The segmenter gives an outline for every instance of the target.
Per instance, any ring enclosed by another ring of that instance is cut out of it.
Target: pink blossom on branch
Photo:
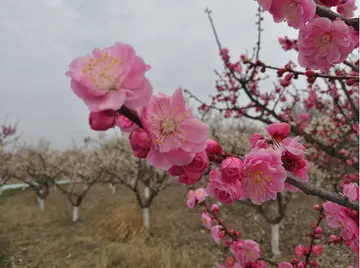
[[[284,187],[284,183],[287,175],[285,170],[282,164],[280,151],[269,148],[270,149],[262,149],[258,151],[253,151],[246,155],[243,164],[243,175],[241,183],[244,194],[241,199],[250,198],[252,202],[259,205],[264,202],[270,200],[275,200],[279,192],[283,191]]]
[[[341,0],[339,4],[337,6],[337,12],[345,17],[350,18],[354,16],[354,11],[358,8],[356,5],[356,1],[354,0]]]
[[[242,162],[239,158],[235,157],[227,157],[226,159],[222,161],[220,168],[222,176],[223,179],[228,181],[231,182],[237,180],[241,180],[242,166],[243,166]]]
[[[75,94],[84,101],[91,111],[97,111],[109,109],[116,110],[125,105],[130,108],[137,108],[146,105],[150,100],[153,90],[149,80],[144,76],[146,71],[150,70],[150,66],[145,64],[143,60],[137,56],[133,48],[129,45],[117,42],[112,46],[103,49],[95,48],[90,56],[79,57],[72,61],[66,74],[71,78],[71,87]]]
[[[193,191],[194,190],[189,190],[188,194],[187,205],[189,208],[193,208],[198,204],[204,201],[205,199],[208,195],[204,188],[200,188]]]
[[[148,134],[145,130],[138,128],[133,131],[132,132],[129,137],[131,147],[135,156],[139,158],[146,158],[150,150],[151,146],[151,142],[150,138]]]
[[[258,0],[258,3],[262,6],[264,10],[268,10],[273,17],[275,23],[279,23],[285,20],[287,21],[288,26],[298,29],[303,26],[313,18],[315,14],[316,8],[316,3],[312,0],[272,0],[271,2],[267,1],[263,1]]]
[[[119,115],[116,111],[112,110],[101,110],[103,111],[91,112],[90,111],[89,118],[89,124],[91,128],[92,129],[98,131],[104,131],[115,126],[116,122],[118,119]]]
[[[172,165],[182,166],[191,163],[194,158],[196,153],[204,151],[207,147],[206,141],[208,137],[208,125],[202,122],[194,116],[192,110],[186,107],[185,104],[182,89],[178,88],[171,97],[164,94],[160,94],[152,97],[147,107],[142,109],[141,116],[144,127],[151,137],[152,142],[152,146],[148,155],[147,160],[150,164],[159,169],[168,170]]]
[[[273,139],[278,140],[280,141],[284,139],[289,135],[291,128],[289,124],[285,123],[274,123],[267,126],[267,128],[268,133],[269,133]]]
[[[278,268],[294,268],[294,267],[291,263],[287,262],[281,262],[280,264],[279,262]]]
[[[260,256],[260,249],[259,244],[252,240],[238,240],[231,245],[231,250],[237,261],[238,261],[243,264],[247,263],[248,262],[255,262]]]
[[[115,124],[119,127],[122,132],[126,133],[130,133],[137,128],[138,128],[138,125],[126,117],[120,114]]]
[[[235,180],[231,182],[224,180],[220,171],[214,169],[210,173],[209,183],[206,189],[210,196],[212,196],[222,203],[227,204],[233,203],[237,200],[242,197],[243,193],[241,184],[239,180]]]
[[[333,21],[327,18],[320,17],[313,20],[299,30],[299,39],[298,37],[299,49],[298,62],[303,67],[318,70],[326,70],[332,67],[336,64],[343,62],[353,50],[355,46],[355,43],[350,33],[349,27],[341,20],[337,19]]]

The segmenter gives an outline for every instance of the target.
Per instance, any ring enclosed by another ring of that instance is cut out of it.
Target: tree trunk
[[[280,227],[281,223],[277,223],[279,224],[270,224],[271,230],[271,248],[273,256],[280,256],[281,254],[279,245],[280,235]]]
[[[112,187],[112,195],[115,195],[116,191],[116,187],[114,184]]]
[[[72,220],[73,222],[77,222],[79,217],[79,206],[73,206]]]
[[[144,226],[148,229],[150,228],[150,223],[149,212],[149,208],[142,208],[142,212],[143,222]]]
[[[41,198],[37,196],[38,204],[39,202],[39,207],[41,211],[44,211],[45,207],[45,204],[44,199]]]
[[[148,207],[144,207],[143,209],[142,207],[142,213],[144,226],[148,229],[150,228],[150,216],[149,209]],[[144,192],[145,201],[146,203],[150,196],[150,188],[147,186],[145,186],[144,191]]]

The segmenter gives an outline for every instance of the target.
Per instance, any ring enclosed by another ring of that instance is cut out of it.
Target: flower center
[[[98,59],[90,58],[89,61],[88,66],[82,70],[84,75],[90,78],[92,82],[98,89],[105,90],[116,90],[120,83],[120,75],[123,69],[123,62],[118,59],[111,56],[109,58],[108,52],[105,52],[102,57]]]
[[[324,44],[330,43],[332,41],[332,37],[331,33],[326,33],[322,35],[321,38],[321,42]]]
[[[295,11],[298,5],[297,2],[291,1],[288,5],[288,10],[292,12]]]
[[[262,183],[265,179],[265,181],[269,181],[272,179],[268,176],[264,176],[263,172],[258,170],[254,171],[256,172],[251,172],[249,175],[249,176],[254,184],[258,185]]]
[[[166,118],[168,119],[164,119],[161,123],[161,132],[166,136],[172,134],[177,128],[176,124],[175,123],[172,119]]]

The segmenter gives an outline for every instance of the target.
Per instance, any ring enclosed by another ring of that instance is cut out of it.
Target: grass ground
[[[211,237],[200,223],[200,209],[189,210],[185,204],[187,189],[182,186],[172,186],[164,190],[155,200],[150,210],[151,224],[150,233],[143,229],[141,217],[134,197],[131,192],[118,186],[117,195],[112,195],[107,185],[98,185],[91,189],[80,208],[80,220],[75,224],[71,222],[71,207],[66,197],[57,191],[52,191],[45,203],[46,207],[45,211],[40,211],[34,194],[31,190],[6,192],[0,198],[0,267],[43,268],[109,268],[122,267],[155,268],[216,267],[215,262],[223,262],[226,252],[222,247],[215,244]],[[308,246],[307,224],[314,214],[310,207],[319,200],[299,193],[295,195],[290,204],[287,215],[280,230],[282,259],[291,259],[294,247],[300,242]],[[244,239],[249,238],[256,240],[260,244],[264,255],[271,258],[270,242],[270,227],[252,208],[237,204],[222,209],[228,225],[240,231]],[[355,261],[348,249],[327,247],[323,256],[319,259],[322,263],[321,267],[342,268]]]

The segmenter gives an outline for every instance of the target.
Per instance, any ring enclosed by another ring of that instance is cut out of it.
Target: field
[[[96,185],[86,197],[80,209],[80,221],[71,223],[71,205],[59,191],[52,191],[46,201],[46,210],[40,211],[34,192],[30,190],[5,192],[0,198],[0,267],[45,268],[83,268],[87,267],[102,268],[128,267],[147,268],[155,268],[216,267],[216,262],[223,262],[227,252],[223,247],[216,244],[201,224],[199,208],[191,210],[186,207],[187,188],[179,185],[171,186],[159,193],[150,209],[151,231],[143,230],[141,217],[134,197],[130,191],[118,186],[116,195],[112,195],[107,185]],[[292,199],[285,219],[280,231],[281,241],[282,260],[290,260],[293,256],[293,249],[299,242],[308,245],[309,239],[306,235],[309,230],[306,226],[310,219],[315,215],[311,207],[318,199],[299,193]],[[270,228],[261,216],[252,208],[239,204],[221,208],[228,225],[240,231],[244,239],[251,238],[260,243],[264,256],[271,257],[270,240]],[[326,247],[324,254],[318,260],[322,263],[321,267],[344,267],[354,261],[351,253],[345,248]]]

